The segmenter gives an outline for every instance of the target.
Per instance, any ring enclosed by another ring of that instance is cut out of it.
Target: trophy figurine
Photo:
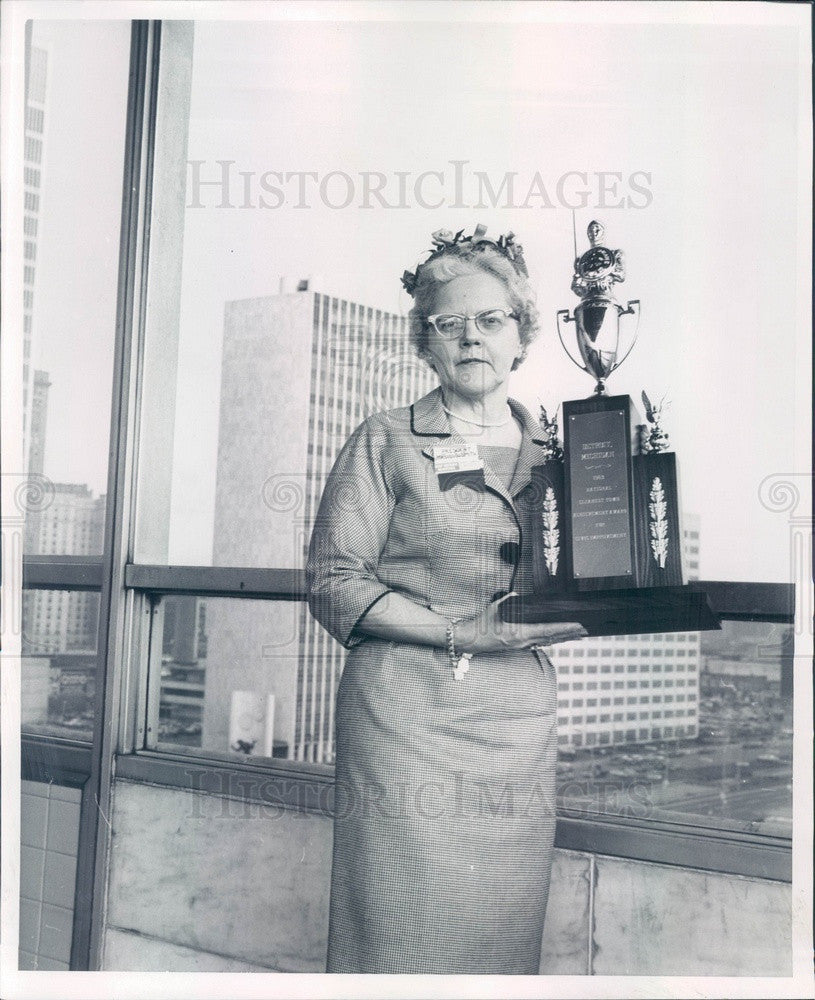
[[[597,381],[595,392],[600,395],[605,394],[605,381],[612,372],[621,365],[636,343],[640,314],[640,300],[630,300],[625,307],[617,301],[614,294],[614,285],[625,280],[625,258],[622,250],[611,250],[601,244],[604,234],[604,227],[594,219],[586,229],[591,247],[575,260],[571,289],[582,301],[574,308],[574,317],[570,316],[567,308],[557,312],[558,335],[568,356],[578,367],[594,376]],[[633,336],[621,355],[620,317],[624,315],[636,315],[637,321]],[[577,360],[567,346],[562,326],[574,322],[577,344],[583,364]]]

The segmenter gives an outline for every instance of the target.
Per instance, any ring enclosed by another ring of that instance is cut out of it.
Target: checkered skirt
[[[553,850],[556,749],[556,679],[549,659],[529,651],[500,656],[474,656],[464,680],[456,681],[444,651],[369,639],[350,652],[338,693],[336,795],[328,961],[328,972],[537,974]]]

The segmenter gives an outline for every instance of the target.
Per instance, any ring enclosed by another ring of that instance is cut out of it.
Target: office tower
[[[28,476],[42,476],[44,469],[44,462],[48,401],[48,390],[51,384],[47,372],[35,370],[32,385],[28,387],[31,392],[26,418],[28,422]],[[25,521],[25,535],[24,550],[27,555],[37,555],[40,534],[41,504],[32,504],[26,512]],[[32,492],[35,496],[38,492],[36,488]]]
[[[31,347],[34,317],[34,295],[41,200],[41,180],[45,135],[45,108],[47,97],[47,80],[48,56],[46,51],[31,44],[31,20],[26,27],[25,115],[24,121],[24,215],[23,368],[23,462],[30,463],[32,457],[36,462],[37,456],[31,456],[29,450],[32,446],[32,411],[35,389]],[[41,472],[42,468],[36,469],[29,465],[31,472]]]
[[[700,642],[699,632],[672,633],[602,637],[552,646],[548,652],[558,673],[558,712],[559,744],[563,747],[617,746],[663,740],[690,739],[698,735]],[[699,578],[699,518],[695,515],[684,515],[683,522],[685,579],[689,582]]]
[[[34,370],[29,422],[30,436],[28,471],[32,473],[42,474],[44,466],[44,456],[47,419],[48,391],[51,385],[47,371]]]
[[[205,688],[206,651],[206,599],[192,595],[175,594],[163,596],[161,604],[163,611],[161,686],[159,717],[159,739],[189,745],[200,745]]]
[[[226,303],[213,554],[213,564],[302,569],[315,513],[330,469],[346,438],[370,413],[411,403],[431,389],[437,380],[428,367],[415,356],[409,341],[406,318],[312,291],[302,285],[299,292]],[[332,762],[334,699],[345,653],[311,617],[304,602],[263,602],[262,611],[254,601],[207,601],[208,641],[203,747],[227,750],[230,706],[235,691],[246,690],[275,695],[275,740],[287,743],[287,755],[300,760]]]
[[[22,655],[96,650],[99,594],[85,591],[51,590],[26,590],[23,594],[23,620]],[[102,552],[105,511],[105,495],[95,498],[87,486],[77,484],[55,483],[53,498],[36,516],[37,533],[31,540],[30,554],[49,555],[97,555]]]

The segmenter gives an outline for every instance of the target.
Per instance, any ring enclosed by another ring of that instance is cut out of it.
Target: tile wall
[[[72,933],[81,793],[79,789],[23,780],[21,792],[21,865],[19,965],[22,970],[63,971],[69,968]]]

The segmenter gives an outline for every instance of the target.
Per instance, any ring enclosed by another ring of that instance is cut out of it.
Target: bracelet
[[[446,631],[447,639],[447,647],[450,664],[453,670],[453,676],[456,681],[462,680],[469,669],[469,662],[472,657],[473,653],[463,653],[457,656],[455,645],[455,627],[453,622],[448,622]]]

